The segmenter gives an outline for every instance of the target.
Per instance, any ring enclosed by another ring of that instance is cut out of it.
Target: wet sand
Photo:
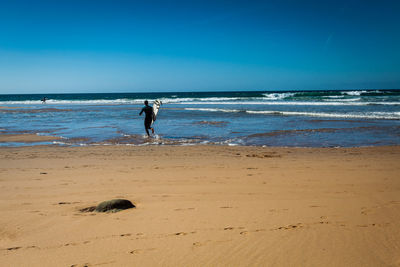
[[[276,148],[209,146],[150,146],[144,147],[120,146],[79,147],[36,146],[19,148],[0,148],[0,248],[1,266],[243,266],[400,266],[400,147],[348,148]],[[130,199],[138,208],[113,213],[80,212],[80,210],[114,198]]]
[[[47,136],[32,134],[1,134],[0,137],[0,143],[16,142],[19,143],[28,143],[41,142],[58,140],[62,139],[60,137],[52,136]]]

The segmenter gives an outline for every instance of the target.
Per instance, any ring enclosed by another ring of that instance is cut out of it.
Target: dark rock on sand
[[[133,203],[128,200],[124,199],[112,199],[114,200],[105,201],[100,203],[95,209],[96,212],[116,212],[127,209],[131,208],[135,208],[135,205],[131,204]]]

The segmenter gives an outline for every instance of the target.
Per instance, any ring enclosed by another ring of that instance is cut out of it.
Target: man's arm
[[[144,108],[142,108],[141,112],[138,114],[140,115],[144,112]]]

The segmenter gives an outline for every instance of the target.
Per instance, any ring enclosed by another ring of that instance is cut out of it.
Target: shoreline
[[[294,148],[223,146],[202,145],[198,146],[107,146],[77,147],[41,146],[0,148],[0,226],[0,253],[4,266],[52,266],[56,265],[69,266],[99,265],[112,266],[179,266],[198,265],[207,266],[224,265],[249,266],[272,265],[335,266],[352,265],[375,266],[399,264],[400,223],[400,146],[357,148]],[[79,212],[100,202],[116,198],[124,198],[133,202],[137,208],[114,213]]]
[[[67,142],[72,142],[87,141],[86,138],[74,138],[68,139],[59,136],[30,133],[16,133],[8,134],[0,133],[0,148],[23,148],[47,146],[52,147],[109,147],[117,146],[128,147],[160,147],[167,146],[180,147],[203,146],[239,147],[260,148],[274,148],[305,149],[309,148],[316,149],[323,148],[327,149],[334,148],[342,149],[361,148],[388,147],[400,147],[400,145],[375,145],[353,146],[281,146],[259,145],[247,145],[223,143],[200,143],[202,142],[194,143],[178,143],[165,139],[154,138],[154,137],[148,139],[144,138],[142,139],[151,141],[148,143],[116,143],[118,142],[110,143],[79,143],[73,144]],[[7,145],[6,143],[10,143],[12,145]],[[165,143],[158,143],[162,141]],[[122,136],[121,140],[124,140]]]

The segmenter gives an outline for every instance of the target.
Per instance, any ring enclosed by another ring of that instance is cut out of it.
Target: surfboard
[[[153,106],[153,114],[154,112],[152,124],[154,123],[155,120],[156,122],[157,115],[161,105],[162,105],[162,102],[161,101],[157,99],[157,100],[154,101]]]

